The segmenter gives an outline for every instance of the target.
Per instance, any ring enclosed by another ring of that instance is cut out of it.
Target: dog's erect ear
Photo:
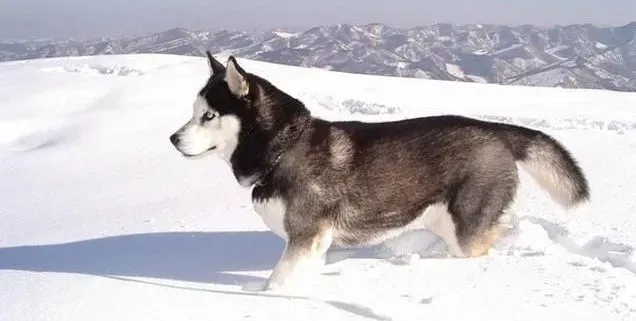
[[[245,72],[238,64],[236,60],[232,55],[228,59],[226,68],[225,79],[231,92],[238,97],[243,97],[248,94],[249,90],[249,86],[247,81],[245,77]]]
[[[225,68],[222,63],[221,63],[213,57],[209,49],[206,53],[208,60],[209,66],[213,75],[223,73],[225,70]]]

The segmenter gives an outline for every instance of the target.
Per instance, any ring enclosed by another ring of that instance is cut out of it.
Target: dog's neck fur
[[[311,124],[312,117],[309,111],[302,102],[283,92],[267,81],[257,76],[250,75],[250,83],[256,87],[252,97],[254,102],[252,108],[260,111],[258,124],[252,124],[244,130],[238,146],[231,159],[233,172],[238,181],[245,187],[261,184],[264,179],[275,170],[284,154],[291,150],[305,131]]]

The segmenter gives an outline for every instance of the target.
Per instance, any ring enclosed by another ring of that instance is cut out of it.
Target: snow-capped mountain
[[[0,60],[12,60],[67,56],[132,53],[160,53],[201,56],[208,49],[257,60],[355,73],[461,81],[575,88],[590,88],[629,91],[636,91],[636,22],[618,27],[600,27],[588,24],[561,26],[547,28],[528,25],[515,27],[496,25],[462,25],[440,24],[409,29],[400,29],[381,24],[321,26],[302,31],[277,30],[263,31],[217,30],[192,31],[179,28],[144,37],[131,39],[101,39],[82,42],[66,40],[14,43],[0,43]]]

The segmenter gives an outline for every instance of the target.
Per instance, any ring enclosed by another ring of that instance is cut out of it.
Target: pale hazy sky
[[[289,26],[302,28],[325,24],[382,22],[395,27],[408,27],[443,22],[453,23],[536,24],[543,25],[585,23],[608,25],[620,25],[636,20],[636,0],[388,0],[231,0],[225,1],[209,0],[0,0],[0,39],[43,37],[90,37],[143,34],[177,27],[194,28],[264,28]]]

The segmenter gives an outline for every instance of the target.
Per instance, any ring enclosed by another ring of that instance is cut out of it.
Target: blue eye
[[[215,118],[216,116],[216,114],[210,111],[208,111],[204,114],[203,118],[205,121],[209,121]]]

